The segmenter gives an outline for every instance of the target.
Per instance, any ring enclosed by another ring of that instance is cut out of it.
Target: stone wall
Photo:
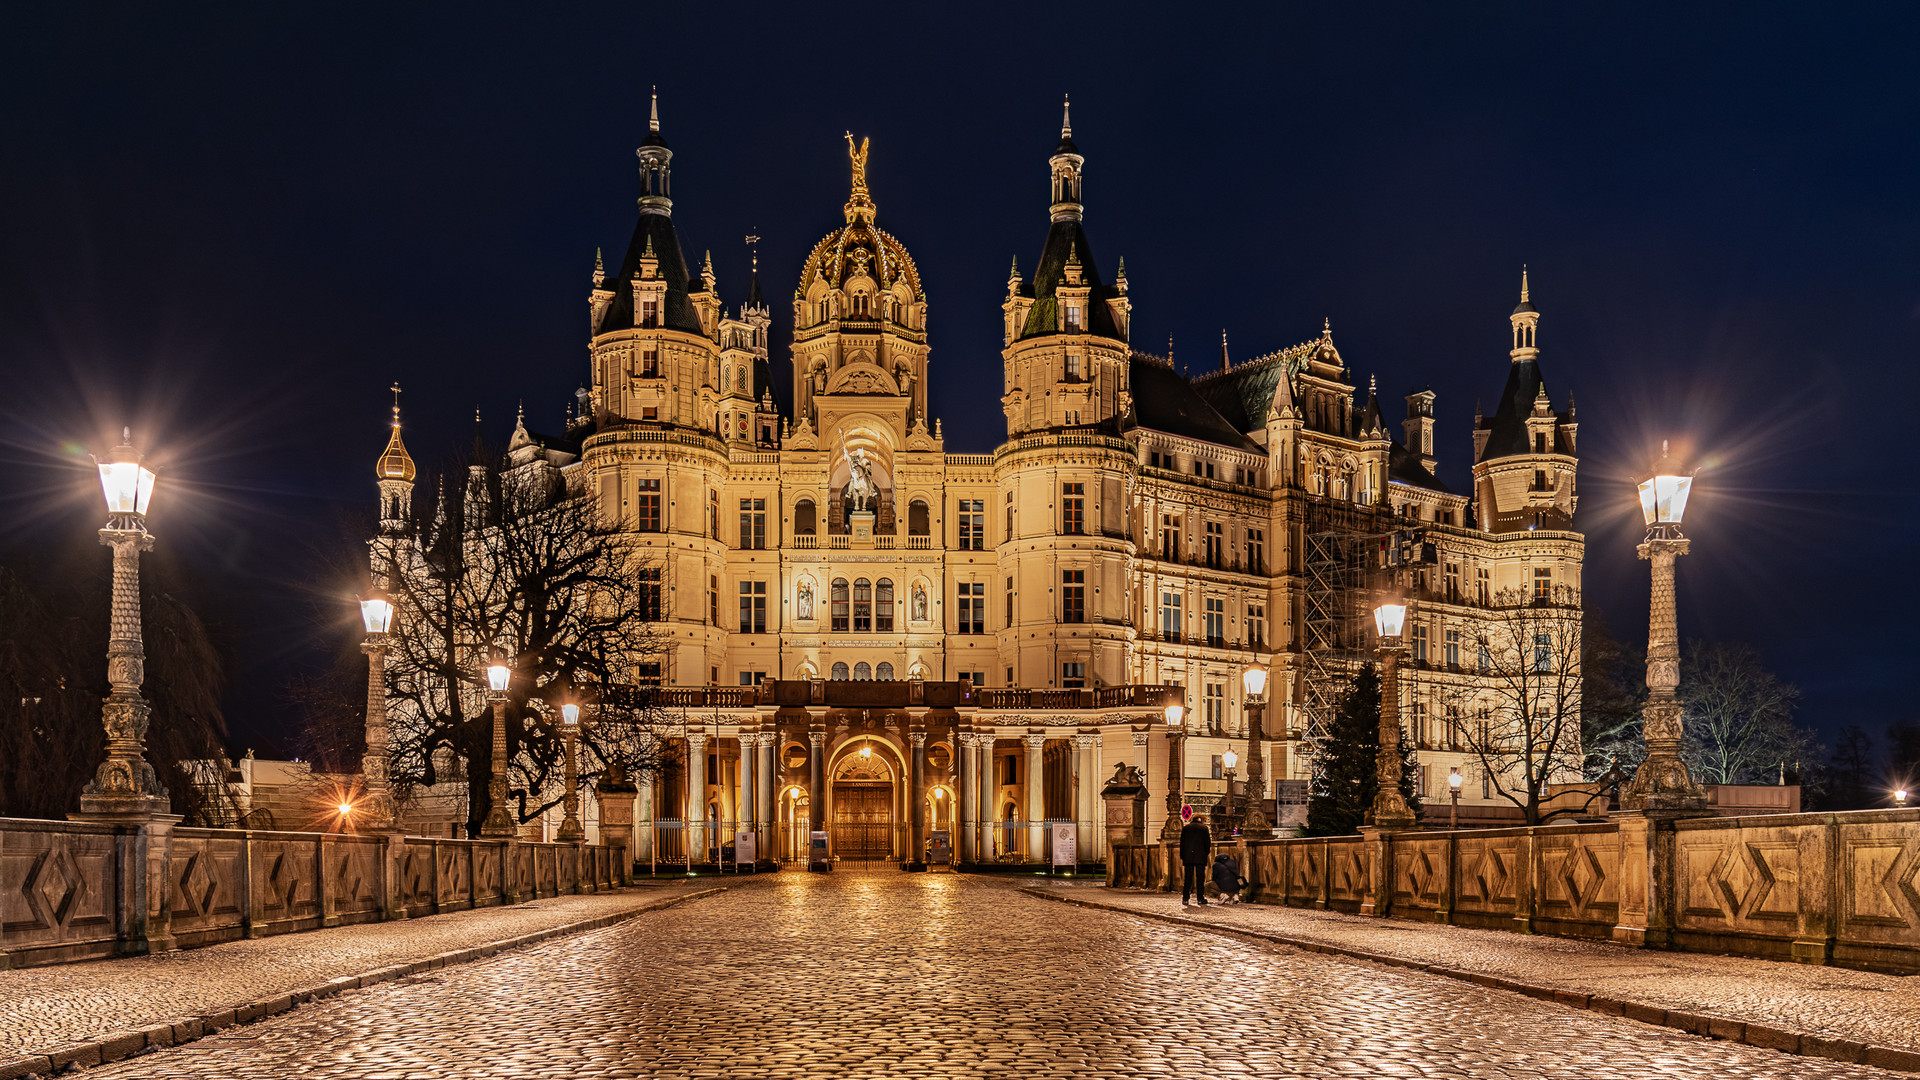
[[[1251,885],[1248,898],[1261,902],[1444,923],[1905,972],[1920,972],[1920,809],[1665,820],[1624,813],[1605,823],[1237,842],[1219,847],[1236,855]],[[1123,887],[1178,888],[1177,855],[1155,845],[1114,845],[1108,884]]]
[[[181,828],[160,817],[132,825],[0,819],[0,968],[151,952],[358,922],[393,919],[615,887],[624,881],[624,850],[604,846],[250,830]]]

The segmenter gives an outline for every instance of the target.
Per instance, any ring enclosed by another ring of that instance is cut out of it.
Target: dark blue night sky
[[[1221,330],[1244,359],[1317,335],[1324,318],[1359,378],[1376,373],[1394,425],[1409,388],[1437,391],[1442,478],[1464,488],[1474,400],[1499,393],[1522,263],[1530,267],[1549,392],[1579,402],[1588,600],[1627,641],[1644,641],[1647,586],[1629,480],[1668,437],[1702,465],[1680,575],[1684,635],[1751,642],[1805,694],[1801,718],[1828,730],[1920,714],[1907,689],[1917,595],[1906,559],[1920,534],[1920,437],[1912,429],[1920,347],[1920,9],[1910,5],[1538,5],[1018,6],[921,19],[896,8],[671,4],[379,6],[14,5],[0,20],[0,449],[8,465],[0,541],[93,544],[97,493],[77,457],[127,421],[168,467],[153,529],[193,571],[193,588],[236,659],[230,721],[245,740],[271,735],[279,683],[353,645],[341,542],[371,510],[390,382],[404,384],[410,447],[426,463],[469,433],[475,407],[502,439],[521,399],[534,426],[553,429],[586,370],[586,294],[595,246],[618,250],[633,227],[636,147],[654,84],[674,157],[675,219],[691,260],[710,248],[730,307],[744,299],[752,231],[779,330],[803,254],[838,221],[847,181],[843,130],[869,137],[879,223],[909,246],[931,295],[932,400],[953,451],[987,451],[1000,439],[998,324],[1010,258],[1030,267],[1047,229],[1047,165],[1066,93],[1087,165],[1087,227],[1106,276],[1126,257],[1138,346],[1201,368],[1216,363]]]

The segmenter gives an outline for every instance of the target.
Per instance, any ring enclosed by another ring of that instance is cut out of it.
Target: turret
[[[376,465],[376,475],[381,497],[380,530],[384,536],[397,536],[409,531],[411,515],[411,495],[417,469],[402,440],[399,402],[400,386],[396,383],[391,388],[393,399],[390,438]]]
[[[1077,221],[1082,218],[1082,179],[1084,160],[1072,140],[1069,103],[1063,101],[1063,117],[1060,143],[1050,160],[1052,200],[1051,213],[1053,222]]]
[[[670,165],[672,153],[660,133],[657,87],[652,97],[648,134],[635,152],[639,162],[641,189],[638,204],[641,212],[670,216],[672,212]]]

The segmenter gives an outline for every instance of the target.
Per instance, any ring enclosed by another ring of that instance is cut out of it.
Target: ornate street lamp
[[[1894,791],[1893,796],[1898,807],[1904,809],[1910,796],[1908,791],[1904,788]]]
[[[1652,579],[1646,681],[1650,695],[1643,709],[1643,729],[1648,753],[1622,797],[1623,808],[1630,811],[1705,811],[1707,796],[1692,778],[1679,752],[1683,734],[1681,701],[1677,697],[1680,663],[1674,578],[1674,561],[1689,551],[1690,543],[1679,530],[1693,479],[1669,460],[1667,443],[1663,442],[1661,459],[1652,474],[1639,482],[1638,489],[1647,535],[1637,550],[1639,557],[1650,562]]]
[[[144,523],[156,476],[141,463],[142,455],[130,443],[130,429],[123,429],[123,440],[103,462],[95,459],[110,519],[99,533],[101,543],[113,550],[109,641],[107,655],[110,692],[103,704],[102,720],[106,735],[105,758],[80,796],[82,816],[131,817],[165,814],[171,810],[168,794],[144,755],[143,742],[150,723],[150,705],[139,692],[145,676],[138,573],[140,552],[152,548],[153,540]]]
[[[1243,670],[1243,690],[1248,723],[1248,740],[1246,788],[1248,803],[1242,822],[1241,833],[1244,837],[1255,839],[1271,837],[1271,825],[1264,813],[1264,735],[1263,731],[1264,693],[1269,674],[1267,668],[1256,662]]]
[[[1375,607],[1375,618],[1379,639],[1378,652],[1382,667],[1379,743],[1376,759],[1377,791],[1369,817],[1371,826],[1384,831],[1410,830],[1416,823],[1415,816],[1400,790],[1402,771],[1398,714],[1398,656],[1408,605],[1390,600]]]
[[[568,843],[578,843],[584,840],[584,832],[579,816],[577,744],[580,710],[577,703],[567,702],[561,706],[565,747],[565,781],[564,820],[557,833],[558,841]]]
[[[358,602],[365,634],[361,649],[370,657],[365,724],[365,751],[362,763],[362,773],[366,791],[364,823],[368,831],[386,831],[394,826],[393,809],[388,770],[389,733],[385,686],[385,659],[394,607],[382,592],[376,589]]]
[[[486,670],[493,717],[491,772],[489,783],[489,812],[481,828],[482,838],[511,838],[515,832],[515,827],[507,808],[507,767],[506,708],[512,670],[502,652],[494,650],[491,663]]]
[[[1451,803],[1450,818],[1450,829],[1457,829],[1458,809],[1464,778],[1460,772],[1459,767],[1451,767],[1448,779]]]
[[[1182,827],[1180,812],[1184,802],[1184,781],[1182,763],[1185,708],[1180,704],[1171,704],[1165,707],[1164,715],[1169,741],[1169,759],[1167,793],[1167,813],[1162,832],[1162,841],[1177,841]]]

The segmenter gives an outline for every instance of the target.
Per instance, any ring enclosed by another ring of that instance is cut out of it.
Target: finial
[[[603,248],[596,246],[595,267],[596,275],[603,273],[604,269],[603,254]]]
[[[518,402],[517,410],[516,423],[522,425],[524,424],[524,398]]]
[[[1169,340],[1167,358],[1171,367],[1174,357],[1174,339],[1170,333]]]
[[[704,253],[703,271],[711,271],[712,267],[711,251],[708,248]]]
[[[1124,279],[1126,275],[1124,256],[1119,258],[1117,265],[1117,279]]]
[[[1070,248],[1067,260],[1067,265],[1077,265],[1079,261],[1077,254],[1077,241],[1070,241]]]
[[[1529,296],[1528,277],[1526,264],[1523,263],[1523,273],[1520,294],[1520,301],[1523,303],[1529,302]]]
[[[1663,439],[1662,446],[1662,458],[1665,459],[1668,455],[1668,440]]]
[[[658,109],[657,85],[652,88],[652,98],[649,130],[654,133],[658,133],[660,129]]]
[[[644,258],[656,258],[650,233],[648,233],[642,256]]]
[[[476,406],[475,415],[475,421],[476,425],[482,424],[482,419],[480,410],[478,406]]]
[[[1377,393],[1377,375],[1369,375],[1369,390],[1370,396]]]
[[[1070,95],[1063,95],[1063,119],[1061,136],[1063,140],[1071,138],[1070,111]]]
[[[757,273],[757,245],[761,238],[756,234],[748,234],[745,238],[745,242],[749,245],[752,261],[752,269]]]
[[[1012,258],[1010,273],[1010,277],[1019,278],[1019,273],[1018,268],[1017,255]]]
[[[396,381],[390,388],[394,398],[392,408],[392,425],[397,429],[400,425],[400,407],[399,402],[401,387]]]

